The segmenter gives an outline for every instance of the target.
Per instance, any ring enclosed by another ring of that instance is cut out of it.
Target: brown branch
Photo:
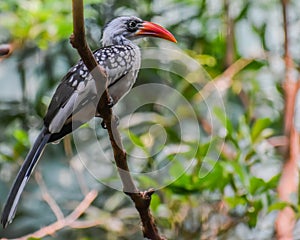
[[[233,77],[237,74],[243,69],[251,63],[252,63],[254,59],[248,59],[240,58],[226,69],[221,75],[216,77],[213,81],[208,82],[201,90],[199,93],[195,95],[195,100],[198,101],[207,99],[214,91],[218,91],[221,93],[225,91],[231,87],[233,82]]]
[[[71,135],[68,135],[64,137],[63,141],[64,149],[65,153],[68,158],[72,158],[74,155],[72,149],[71,139],[72,139]]]
[[[288,144],[289,142],[287,137],[285,136],[273,136],[275,137],[271,137],[268,139],[268,143],[272,145],[274,147],[284,147],[288,146]]]
[[[2,57],[6,56],[10,53],[11,49],[11,45],[9,44],[3,44],[1,45],[0,46],[0,57]]]
[[[229,9],[230,5],[229,0],[224,0],[225,17],[226,25],[226,45],[225,62],[225,66],[226,68],[230,66],[234,62],[235,54],[235,45],[234,26],[234,21],[231,17],[229,11]]]
[[[281,0],[283,13],[284,31],[285,41],[284,45],[285,53],[285,80],[283,85],[285,100],[284,132],[287,138],[288,142],[285,153],[286,158],[278,188],[278,194],[281,201],[292,202],[293,196],[298,194],[299,179],[298,166],[299,150],[299,135],[295,128],[293,121],[294,119],[294,114],[296,95],[299,89],[299,81],[293,77],[293,73],[295,70],[294,64],[289,49],[289,40],[287,16],[287,10],[288,0]],[[275,227],[278,240],[289,239],[293,239],[293,232],[295,225],[296,218],[295,213],[291,207],[287,207],[280,211],[277,217]]]
[[[134,203],[142,221],[144,237],[155,240],[163,239],[159,234],[153,218],[149,208],[151,200],[151,196],[155,191],[151,189],[145,192],[140,192],[135,185],[130,173],[126,157],[126,153],[123,147],[119,131],[118,131],[115,117],[113,116],[111,108],[108,108],[109,98],[106,86],[107,86],[107,79],[103,69],[98,65],[90,49],[87,44],[85,37],[83,7],[83,0],[73,0],[73,24],[74,32],[70,39],[72,46],[76,48],[84,63],[89,70],[95,80],[98,93],[103,92],[98,105],[98,112],[100,112],[108,132],[113,150],[115,160],[123,186],[123,191],[128,195],[129,195]]]
[[[78,220],[74,222],[69,225],[71,228],[76,229],[84,229],[93,227],[98,226],[104,223],[102,219],[102,221],[100,220],[88,220],[82,221]]]

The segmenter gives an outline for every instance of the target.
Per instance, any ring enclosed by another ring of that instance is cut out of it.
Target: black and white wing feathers
[[[96,115],[96,107],[102,93],[96,92],[96,86],[87,68],[81,60],[74,66],[70,69],[56,90],[44,119],[44,123],[51,133],[58,136],[50,139],[51,142],[67,134]],[[106,71],[108,78],[108,82],[109,92],[115,103],[129,91],[135,81],[140,65],[140,54],[138,48],[133,45],[118,45],[116,46],[110,46],[98,49],[93,53],[99,65],[101,65]],[[75,113],[77,117],[73,117]],[[73,127],[69,125],[73,123]],[[63,129],[67,127],[69,129]]]

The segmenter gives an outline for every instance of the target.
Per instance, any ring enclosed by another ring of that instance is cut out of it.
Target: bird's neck
[[[116,36],[108,38],[103,38],[102,41],[103,47],[107,46],[116,45],[133,45],[133,42],[129,40],[123,36],[119,35],[120,36]]]

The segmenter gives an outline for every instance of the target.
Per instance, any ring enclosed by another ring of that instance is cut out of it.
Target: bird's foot
[[[110,95],[108,98],[108,107],[111,108],[114,106],[114,101],[112,97]]]
[[[102,120],[101,125],[103,129],[107,129],[107,128],[106,124],[104,120]]]

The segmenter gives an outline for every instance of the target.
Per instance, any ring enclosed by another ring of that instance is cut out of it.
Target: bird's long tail
[[[10,223],[11,223],[14,217],[20,197],[28,180],[42,153],[51,135],[44,126],[43,129],[37,138],[33,146],[27,155],[26,158],[21,167],[11,189],[5,205],[2,214],[1,219],[1,223],[4,228]]]

